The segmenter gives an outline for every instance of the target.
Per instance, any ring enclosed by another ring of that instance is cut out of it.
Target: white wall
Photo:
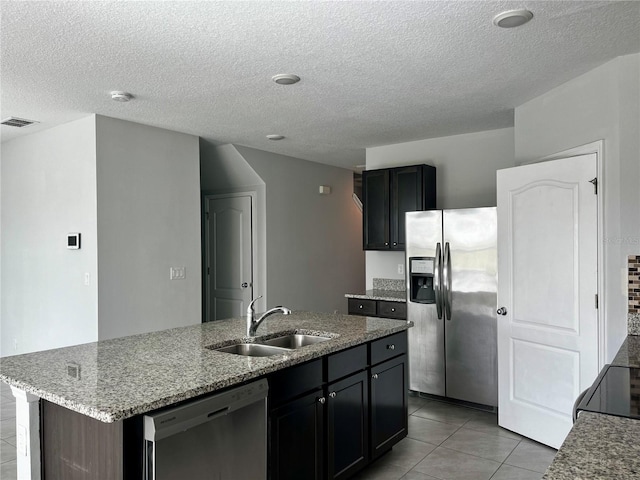
[[[605,358],[609,362],[614,356],[626,334],[627,292],[627,256],[640,252],[640,61],[640,55],[636,54],[617,58],[540,96],[515,109],[515,154],[518,163],[542,157],[599,140],[604,140],[603,177],[599,181],[604,199],[604,304],[607,336]]]
[[[237,150],[265,183],[266,193],[266,222],[268,306],[283,305],[291,308],[323,312],[347,311],[347,303],[344,293],[363,291],[364,255],[362,249],[362,215],[352,200],[353,186],[353,171],[262,151],[238,146]],[[331,195],[319,195],[319,185],[329,185],[332,190]]]
[[[452,136],[429,139],[366,149],[366,170],[425,163],[436,167],[437,209],[496,206],[496,170],[514,166],[514,128],[507,128]],[[384,278],[403,279],[404,275],[397,273],[397,264],[404,264],[404,252],[386,252],[368,251],[366,255],[366,288],[371,290],[373,278]]]
[[[99,304],[99,340],[199,323],[201,319],[201,275],[199,141],[198,137],[97,115],[97,183]],[[171,266],[186,266],[186,279],[170,281],[169,270]]]
[[[0,164],[1,180],[1,254],[2,260],[1,283],[0,356],[4,356],[71,345],[98,340],[97,295],[96,277],[97,271],[96,177],[95,148],[96,140],[95,115],[83,119],[2,143]],[[69,232],[80,232],[82,236],[81,250],[67,250],[66,237]],[[85,272],[91,276],[90,286],[84,285]]]

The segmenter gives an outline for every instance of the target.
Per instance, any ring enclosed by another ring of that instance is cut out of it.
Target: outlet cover
[[[397,264],[397,273],[400,275],[404,275],[404,264],[400,263],[402,264]]]

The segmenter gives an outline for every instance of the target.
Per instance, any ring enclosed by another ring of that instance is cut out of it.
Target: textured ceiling
[[[1,1],[1,115],[37,120],[42,123],[22,129],[1,126],[2,141],[95,113],[198,135],[214,143],[233,143],[348,168],[364,163],[365,147],[513,126],[513,108],[617,56],[640,51],[640,1],[525,1],[339,1],[101,2],[93,1],[47,2]],[[534,20],[519,29],[501,29],[492,25],[492,17],[504,10],[524,7],[534,11]],[[295,73],[303,79],[296,86],[280,86],[269,80],[277,73]],[[111,90],[125,90],[136,96],[130,103],[116,103],[108,97]],[[267,140],[264,135],[278,133],[288,137],[278,142]]]

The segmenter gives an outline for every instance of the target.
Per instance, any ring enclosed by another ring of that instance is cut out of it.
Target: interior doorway
[[[253,296],[253,211],[254,201],[252,193],[236,193],[238,194],[204,195],[204,244],[205,310],[204,321],[211,321],[235,317],[242,317]]]
[[[572,406],[579,393],[590,385],[597,376],[599,347],[598,338],[598,214],[597,155],[594,153],[534,164],[497,171],[499,303],[498,319],[499,425],[555,448],[560,446],[572,426]]]

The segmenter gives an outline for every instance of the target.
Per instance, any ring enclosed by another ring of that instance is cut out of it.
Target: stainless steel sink
[[[217,351],[225,353],[230,353],[240,355],[256,357],[260,357],[276,355],[286,353],[291,350],[282,347],[255,343],[239,343],[224,347],[214,349]]]
[[[288,349],[295,349],[314,344],[326,341],[331,339],[330,337],[302,334],[289,334],[284,336],[274,338],[267,340],[261,341],[262,344],[266,346],[271,346],[280,347]]]

